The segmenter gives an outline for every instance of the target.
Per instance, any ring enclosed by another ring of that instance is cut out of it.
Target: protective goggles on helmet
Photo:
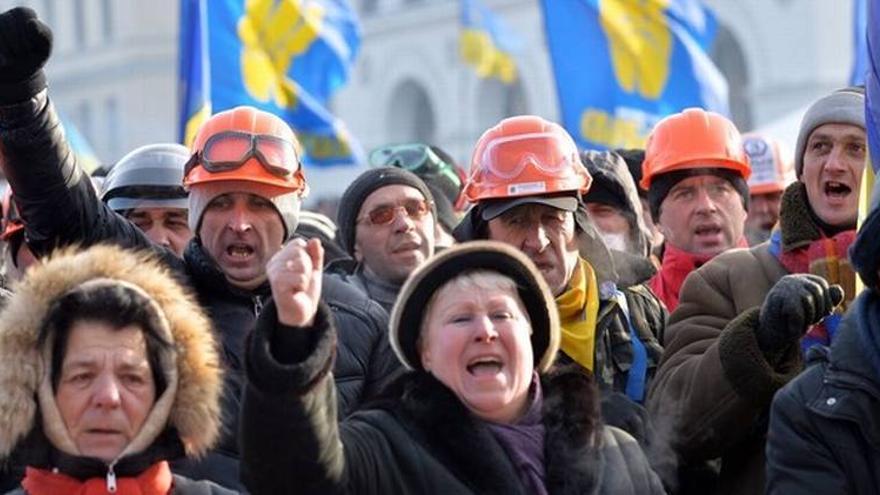
[[[370,165],[374,167],[383,167],[387,166],[400,168],[414,173],[420,176],[441,176],[451,182],[460,189],[463,181],[456,171],[454,165],[446,162],[437,155],[429,146],[417,143],[412,144],[393,145],[376,149],[371,152],[368,158]]]
[[[202,149],[194,154],[186,164],[184,175],[188,176],[192,169],[199,165],[209,172],[214,173],[230,171],[240,168],[252,158],[256,158],[265,170],[276,177],[287,179],[294,178],[301,188],[306,185],[301,172],[302,167],[293,143],[275,136],[233,131],[224,131],[216,134],[207,139]]]
[[[545,133],[532,133],[494,139],[485,148],[479,160],[480,167],[499,178],[508,180],[520,177],[529,165],[533,166],[540,175],[550,178],[557,178],[570,175],[573,166],[582,166],[577,161],[577,150],[573,142],[557,134]]]
[[[372,225],[386,225],[391,223],[396,217],[398,211],[402,209],[408,217],[414,220],[418,220],[422,218],[431,211],[431,205],[427,200],[410,199],[398,204],[390,204],[378,206],[370,211],[363,217],[357,220],[360,223],[368,223]]]

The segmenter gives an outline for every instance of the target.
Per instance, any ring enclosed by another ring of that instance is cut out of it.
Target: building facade
[[[482,0],[522,38],[518,81],[511,86],[480,78],[459,60],[459,2],[455,0],[351,0],[361,17],[363,37],[360,54],[348,85],[335,96],[331,109],[342,118],[366,149],[389,142],[425,141],[440,145],[465,162],[479,133],[505,116],[530,112],[556,121],[559,111],[538,0]],[[177,44],[179,5],[176,0],[0,0],[0,10],[24,4],[37,10],[55,32],[55,52],[48,68],[53,99],[66,117],[80,128],[104,163],[113,163],[129,150],[146,143],[177,139]],[[744,131],[760,127],[799,109],[821,94],[846,84],[853,59],[852,4],[847,0],[706,0],[722,25],[713,56],[730,83],[731,112],[734,119]],[[313,198],[340,193],[357,168],[338,169],[306,171],[313,185]]]

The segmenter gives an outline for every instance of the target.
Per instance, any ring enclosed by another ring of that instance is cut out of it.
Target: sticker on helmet
[[[546,183],[542,181],[540,182],[517,183],[508,185],[508,195],[520,195],[546,192]]]

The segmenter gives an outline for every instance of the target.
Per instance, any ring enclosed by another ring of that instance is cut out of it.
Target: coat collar
[[[408,432],[459,479],[476,493],[495,494],[524,494],[519,478],[506,454],[483,422],[471,415],[453,393],[427,372],[413,372],[404,376],[389,391],[391,395],[399,397],[399,401],[390,400],[386,407],[401,421]],[[591,377],[575,365],[558,367],[542,377],[542,387],[544,392],[543,419],[546,431],[545,446],[546,486],[549,494],[590,493],[598,487],[602,461],[601,451],[595,447],[600,429],[598,393]]]
[[[782,238],[782,251],[788,251],[803,246],[823,237],[823,233],[814,218],[808,200],[805,185],[800,182],[796,182],[787,187],[781,201],[779,222]]]

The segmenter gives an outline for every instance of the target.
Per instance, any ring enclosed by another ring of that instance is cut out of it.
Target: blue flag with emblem
[[[663,117],[690,107],[698,107],[728,115],[727,83],[707,54],[717,30],[717,21],[712,13],[696,0],[541,0],[549,49],[555,76],[563,123],[580,147],[598,149],[644,147],[646,138],[655,123]]]
[[[490,10],[479,0],[461,0],[461,32],[459,44],[460,55],[463,61],[472,67],[481,78],[495,78],[507,84],[514,82],[517,78],[517,68],[515,60],[515,53],[519,51],[521,43],[519,38]]]
[[[217,112],[241,105],[250,105],[279,115],[291,125],[304,147],[303,161],[308,166],[324,166],[363,163],[363,152],[341,121],[327,110],[328,99],[347,80],[360,43],[360,34],[354,13],[347,0],[217,0],[207,1],[185,0],[199,5],[203,10],[205,35],[201,63],[207,65],[207,89],[211,110]],[[191,64],[181,70],[183,88],[194,88],[197,77],[188,75],[193,72]],[[181,24],[181,53],[185,54],[196,43]]]

